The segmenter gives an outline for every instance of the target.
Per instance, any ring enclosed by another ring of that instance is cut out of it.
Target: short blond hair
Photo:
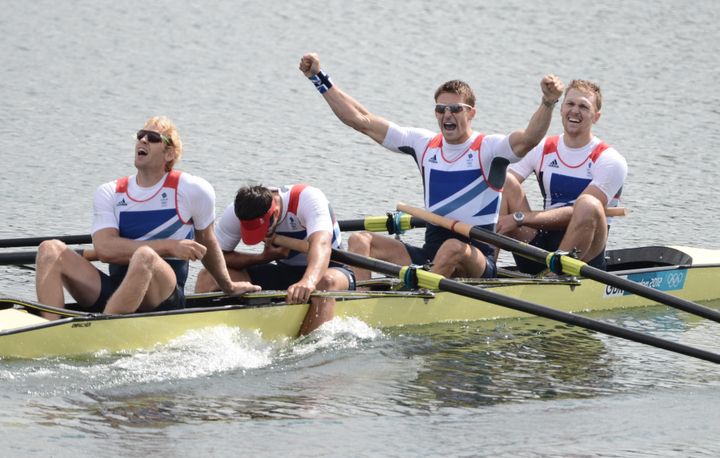
[[[596,110],[599,112],[602,106],[602,94],[599,86],[595,83],[591,81],[587,80],[575,79],[570,83],[565,91],[566,96],[570,89],[575,89],[585,93],[595,95],[596,106]]]
[[[181,159],[183,150],[182,143],[175,124],[166,116],[155,116],[147,120],[144,125],[144,129],[151,127],[155,130],[171,140],[171,145],[166,145],[166,148],[172,148],[174,152],[174,158],[166,163],[165,167],[166,171],[172,170],[174,165]]]

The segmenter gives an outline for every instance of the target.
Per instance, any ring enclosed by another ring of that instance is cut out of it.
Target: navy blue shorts
[[[432,260],[437,252],[437,249],[432,250],[428,250],[426,245],[422,247],[418,247],[405,243],[405,247],[411,259],[411,262],[415,265],[426,265],[431,264]],[[481,278],[495,278],[497,275],[497,269],[494,257],[484,253],[486,260],[486,267]]]
[[[285,290],[293,284],[301,280],[306,270],[306,266],[291,266],[281,263],[274,263],[260,264],[254,265],[247,268],[251,283],[258,285],[264,290]],[[339,271],[345,275],[348,280],[349,285],[348,290],[355,290],[356,286],[355,276],[351,270],[339,263],[331,262],[329,268]]]
[[[87,311],[93,313],[102,313],[109,299],[119,286],[123,279],[123,277],[108,275],[98,269],[96,270],[100,276],[101,286],[100,295],[94,304],[87,308],[82,308],[83,311]],[[185,296],[183,288],[176,284],[175,290],[168,298],[156,307],[153,311],[163,311],[181,309],[185,307]]]
[[[530,241],[530,245],[552,252],[557,250],[565,234],[565,231],[550,231],[538,230],[536,236]],[[546,264],[536,262],[521,256],[513,254],[517,266],[520,272],[535,275],[547,269]],[[602,270],[606,270],[605,248],[599,254],[586,264]]]

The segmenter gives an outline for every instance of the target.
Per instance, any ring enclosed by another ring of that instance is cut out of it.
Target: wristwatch
[[[513,213],[513,218],[515,222],[516,222],[518,226],[522,226],[525,218],[525,214],[520,211],[516,211],[518,212]]]

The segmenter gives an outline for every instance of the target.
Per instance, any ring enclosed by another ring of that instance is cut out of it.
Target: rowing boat
[[[10,298],[0,299],[0,358],[27,358],[88,355],[102,351],[119,352],[147,349],[166,343],[190,331],[216,326],[228,326],[256,332],[268,341],[296,337],[308,308],[307,304],[290,305],[283,302],[284,292],[266,291],[233,297],[217,294],[188,295],[187,306],[184,310],[123,315],[107,315],[68,311],[68,316],[51,322],[33,313],[46,307],[33,302]],[[397,280],[376,279],[368,283],[369,291],[345,291],[318,293],[336,297],[336,317],[359,319],[373,327],[384,328],[445,322],[506,319],[528,317],[525,313],[443,291],[411,290],[397,290]],[[656,246],[608,251],[608,269],[625,278],[691,301],[707,301],[720,299],[720,251],[696,248]],[[653,300],[626,292],[590,279],[569,277],[537,278],[513,275],[511,269],[505,278],[465,281],[515,298],[548,305],[563,311],[577,313],[656,305]]]

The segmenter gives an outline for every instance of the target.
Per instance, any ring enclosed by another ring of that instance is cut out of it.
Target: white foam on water
[[[368,325],[364,322],[356,318],[344,318],[336,317],[325,323],[308,335],[297,340],[291,349],[293,355],[298,356],[307,355],[327,349],[357,348],[362,341],[374,340],[384,335],[382,332]]]

